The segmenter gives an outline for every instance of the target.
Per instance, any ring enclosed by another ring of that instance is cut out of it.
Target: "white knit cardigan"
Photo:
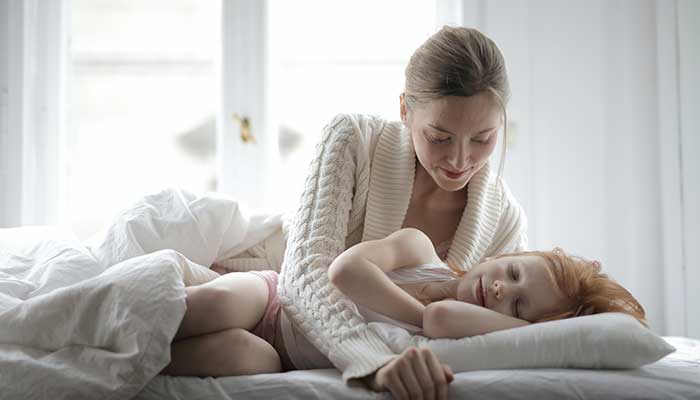
[[[370,330],[355,306],[328,281],[327,269],[337,255],[356,242],[382,238],[401,228],[408,208],[413,186],[416,160],[410,136],[401,122],[388,122],[376,117],[342,114],[335,117],[324,129],[308,174],[298,209],[289,233],[278,290],[285,312],[304,334],[343,374],[344,380],[365,376],[374,372],[396,356],[374,331]],[[469,181],[467,204],[448,253],[447,262],[468,269],[487,256],[524,249],[527,241],[525,215],[504,184],[490,178],[488,164]]]

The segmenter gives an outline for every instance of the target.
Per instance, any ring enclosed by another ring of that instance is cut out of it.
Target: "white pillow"
[[[673,352],[675,348],[631,317],[621,313],[604,313],[589,316],[532,324],[524,327],[494,332],[483,335],[459,339],[439,339],[431,340],[421,336],[412,336],[401,328],[385,323],[370,323],[370,328],[375,330],[395,353],[399,353],[409,346],[427,347],[433,350],[441,361],[449,365],[456,372],[491,369],[534,368],[568,368],[617,369],[636,368],[656,361]]]

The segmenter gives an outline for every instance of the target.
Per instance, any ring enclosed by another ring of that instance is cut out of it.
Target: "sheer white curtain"
[[[66,26],[66,0],[0,0],[0,86],[0,227],[37,224],[59,224],[60,209],[64,206],[65,176],[63,157],[65,124],[65,87],[67,43]]]

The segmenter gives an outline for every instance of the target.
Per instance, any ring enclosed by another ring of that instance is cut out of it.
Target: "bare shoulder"
[[[441,261],[435,251],[434,245],[429,237],[421,230],[414,228],[402,228],[388,236],[385,240],[391,243],[398,251],[404,255],[405,266],[415,266],[428,263],[438,263]]]
[[[424,264],[439,262],[439,259],[429,238],[422,231],[412,228],[406,228],[397,231],[382,239],[362,242],[348,249],[334,260],[331,269],[346,269],[350,266],[366,261],[373,263],[385,272],[404,267],[413,267]]]

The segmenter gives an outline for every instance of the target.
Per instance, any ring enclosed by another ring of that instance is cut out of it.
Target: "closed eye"
[[[471,139],[473,142],[481,144],[487,144],[489,143],[492,136],[492,135],[488,134],[490,135],[476,137]]]
[[[431,143],[438,144],[443,144],[449,142],[450,140],[449,138],[443,139],[433,138],[431,137],[430,139]]]
[[[431,143],[436,144],[443,144],[449,142],[451,138],[448,137],[446,138],[437,137],[433,135],[428,133],[424,133],[425,136]]]
[[[517,281],[519,277],[519,272],[515,265],[513,264],[509,264],[509,273],[512,280],[517,282]]]

